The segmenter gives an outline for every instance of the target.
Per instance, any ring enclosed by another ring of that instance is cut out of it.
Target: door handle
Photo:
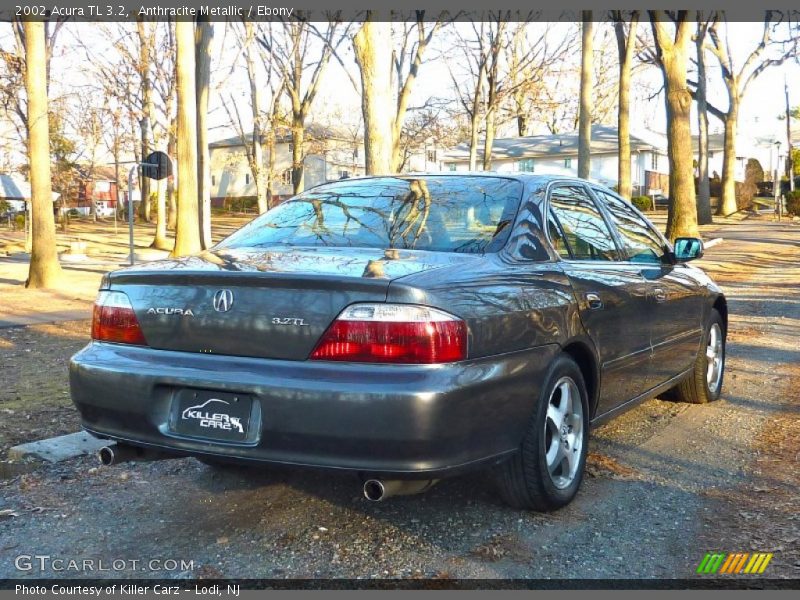
[[[663,302],[667,299],[667,295],[664,289],[660,288],[654,288],[653,290],[653,294],[657,302]]]
[[[603,308],[603,303],[599,295],[595,293],[589,293],[585,294],[589,309],[594,310],[598,310]]]

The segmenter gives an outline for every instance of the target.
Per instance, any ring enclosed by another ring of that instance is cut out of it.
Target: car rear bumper
[[[447,475],[499,458],[518,449],[535,404],[544,372],[558,350],[558,345],[541,346],[527,351],[444,365],[377,365],[255,359],[155,350],[148,348],[93,342],[73,357],[70,364],[71,393],[86,429],[100,436],[189,455],[207,455],[243,460],[351,470],[376,475]],[[203,440],[174,433],[170,425],[171,407],[176,391],[188,388],[252,395],[255,407],[249,442],[230,443]]]

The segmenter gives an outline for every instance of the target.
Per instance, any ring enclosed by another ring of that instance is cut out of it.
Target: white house
[[[304,161],[304,177],[306,189],[330,181],[347,178],[364,174],[364,147],[361,139],[327,127],[312,124],[306,127],[306,153]],[[224,206],[232,199],[255,199],[256,193],[255,181],[250,170],[243,140],[240,135],[209,143],[212,187],[211,193],[213,206]],[[275,152],[275,180],[273,186],[273,201],[280,201],[292,195],[292,146],[291,131],[287,128],[281,128],[276,135]],[[266,140],[262,140],[264,153],[264,169],[268,161]],[[245,136],[246,143],[252,143],[252,134]]]
[[[577,132],[570,133],[506,138],[499,138],[494,141],[492,152],[492,170],[499,172],[528,172],[572,176],[577,176],[578,136]],[[634,194],[668,193],[668,162],[666,152],[667,144],[665,135],[649,131],[640,131],[631,133],[631,175]],[[592,125],[591,165],[590,179],[612,187],[618,184],[618,155],[617,128],[603,125]],[[442,160],[444,170],[465,171],[469,170],[469,147],[465,142],[446,153]],[[481,140],[478,156],[479,164],[482,159],[482,144]]]

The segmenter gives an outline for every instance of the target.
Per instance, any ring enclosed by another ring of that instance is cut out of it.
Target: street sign
[[[142,165],[142,173],[145,177],[156,180],[162,180],[172,176],[172,162],[167,154],[161,151],[154,151],[146,157]]]

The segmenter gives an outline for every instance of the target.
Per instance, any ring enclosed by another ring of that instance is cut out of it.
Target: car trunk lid
[[[450,262],[443,253],[396,252],[371,249],[320,248],[316,249],[246,250],[220,250],[182,259],[169,260],[117,271],[110,276],[111,288],[125,292],[130,299],[148,345],[155,349],[293,360],[305,360],[330,324],[345,307],[355,302],[384,302],[391,279],[442,266]]]

